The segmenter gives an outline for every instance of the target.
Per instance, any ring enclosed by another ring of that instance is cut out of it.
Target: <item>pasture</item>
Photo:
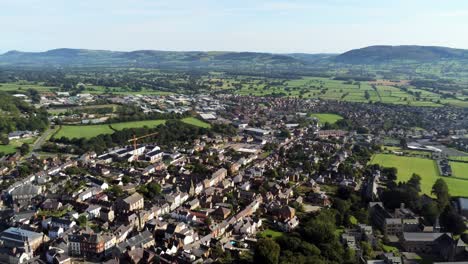
[[[144,120],[142,121],[136,121],[115,123],[111,124],[85,125],[63,125],[54,137],[55,138],[59,138],[63,137],[70,138],[86,138],[88,139],[103,134],[110,134],[115,133],[113,129],[117,130],[121,130],[131,128],[137,128],[146,126],[152,128],[165,123],[165,120]]]
[[[110,126],[116,130],[121,130],[131,128],[138,128],[148,126],[146,127],[153,128],[162,124],[165,124],[166,120],[145,120],[141,121],[136,121],[128,122],[114,123]]]
[[[380,84],[375,84],[375,82],[359,82],[336,80],[330,78],[312,77],[303,77],[299,79],[290,80],[267,78],[242,78],[238,77],[234,79],[217,79],[223,83],[219,86],[212,86],[211,89],[233,89],[234,93],[242,95],[267,96],[285,96],[307,98],[317,98],[331,100],[355,102],[377,102],[393,104],[434,107],[445,105],[451,105],[461,107],[468,107],[468,102],[460,98],[443,99],[440,94],[417,88],[406,84],[405,88]]]
[[[452,173],[453,177],[462,178],[468,180],[468,163],[464,162],[450,162],[450,165],[452,169]]]
[[[186,117],[188,118],[183,118],[181,121],[187,124],[193,125],[196,126],[203,128],[209,128],[212,126],[208,123],[193,117]]]
[[[110,128],[108,124],[100,124],[98,125],[63,125],[53,137],[56,138],[61,138],[63,137],[71,139],[76,138],[85,138],[87,139],[95,137],[102,134],[111,134],[115,132]]]
[[[15,153],[17,150],[17,146],[16,146],[12,144],[7,144],[9,145],[0,145],[0,153],[2,153],[6,155]]]
[[[26,91],[29,89],[34,89],[40,92],[50,92],[58,89],[58,87],[46,86],[41,83],[35,83],[23,81],[17,81],[19,82],[1,83],[0,84],[0,91],[15,92],[19,92]]]
[[[333,124],[337,122],[339,120],[343,119],[343,117],[339,115],[327,113],[314,113],[309,116],[314,117],[318,119],[319,123],[323,124],[328,123]]]
[[[378,164],[384,167],[394,167],[398,169],[397,180],[404,182],[409,180],[413,173],[419,174],[422,178],[421,187],[422,192],[431,195],[431,190],[433,185],[438,178],[443,178],[449,187],[450,193],[453,196],[468,196],[468,178],[464,179],[456,177],[444,177],[440,176],[436,163],[433,160],[419,157],[413,157],[399,156],[391,154],[376,154],[371,158],[370,164]]]
[[[134,128],[146,127],[153,128],[158,126],[162,124],[165,124],[166,120],[144,120],[138,121],[123,122],[108,124],[86,125],[63,125],[60,129],[54,136],[54,138],[59,138],[63,137],[71,139],[74,138],[86,138],[88,139],[103,134],[113,134],[115,130],[120,130]],[[200,127],[206,128],[210,128],[211,125],[196,118],[191,117],[187,117],[182,119],[181,121],[188,124]]]

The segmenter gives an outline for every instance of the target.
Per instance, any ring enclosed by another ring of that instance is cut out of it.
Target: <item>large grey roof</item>
[[[147,230],[144,231],[124,241],[117,245],[117,247],[121,252],[125,252],[127,248],[128,247],[132,248],[135,247],[139,247],[147,243],[148,243],[154,239],[153,235]]]
[[[437,239],[447,233],[439,233],[421,232],[404,232],[403,235],[404,240],[407,241],[424,241],[428,242],[433,241]]]
[[[132,195],[124,199],[125,202],[129,204],[132,204],[140,200],[141,199],[143,199],[143,195],[142,197],[139,193],[133,193]]]
[[[40,188],[34,185],[30,184],[25,184],[16,188],[12,191],[12,195],[35,195],[40,194]]]
[[[35,232],[29,230],[13,227],[11,227],[6,230],[1,233],[0,232],[0,237],[1,239],[14,240],[24,240],[21,238],[26,238],[30,241],[33,241],[37,239],[42,238],[43,234]]]
[[[459,203],[461,211],[462,210],[468,210],[468,198],[459,198]]]

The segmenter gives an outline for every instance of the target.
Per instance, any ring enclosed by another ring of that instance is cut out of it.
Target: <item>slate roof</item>
[[[118,250],[121,252],[125,252],[128,248],[141,247],[141,246],[150,242],[154,239],[153,236],[150,231],[146,230],[124,241],[117,245]]]
[[[403,239],[406,241],[416,241],[429,242],[434,241],[440,237],[446,234],[447,233],[439,233],[419,232],[404,232],[403,235]],[[448,234],[447,234],[447,235],[451,236]]]
[[[124,203],[125,202],[129,204],[131,204],[135,203],[140,200],[143,199],[143,195],[142,197],[139,193],[135,193],[133,194],[128,197],[124,199]]]

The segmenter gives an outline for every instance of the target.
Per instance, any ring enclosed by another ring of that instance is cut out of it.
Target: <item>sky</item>
[[[468,1],[462,0],[228,0],[0,0],[0,54],[9,50],[42,51],[58,48],[78,48],[126,51],[146,49],[180,51],[253,51],[283,53],[301,52],[308,53],[336,53],[372,45],[432,45],[468,49]]]

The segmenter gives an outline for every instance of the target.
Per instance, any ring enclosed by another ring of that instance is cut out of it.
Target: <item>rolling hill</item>
[[[183,67],[204,68],[219,67],[221,68],[248,65],[254,65],[267,66],[271,65],[280,66],[301,66],[305,62],[290,56],[277,54],[250,52],[201,52],[195,51],[183,52],[163,51],[143,50],[128,52],[120,52],[101,50],[71,49],[56,49],[44,52],[30,52],[10,51],[0,56],[0,65],[9,66],[41,66],[64,67],[93,67],[97,66],[112,67],[167,67],[171,68]]]
[[[236,72],[257,72],[268,73],[279,72],[291,74],[299,74],[317,71],[317,69],[331,69],[345,65],[345,68],[352,69],[353,65],[377,65],[381,64],[400,65],[404,64],[410,67],[417,67],[417,64],[424,64],[436,62],[460,62],[464,65],[468,65],[468,50],[429,46],[372,46],[363,48],[351,50],[342,54],[310,54],[302,53],[278,54],[255,52],[233,52],[213,51],[209,52],[193,51],[176,52],[172,51],[141,50],[128,52],[100,50],[74,49],[56,49],[43,52],[32,52],[10,51],[0,56],[0,66],[9,67],[53,67],[57,68],[88,67],[129,67],[152,68],[188,70],[226,70]]]
[[[468,50],[448,48],[447,47],[425,46],[372,46],[353,50],[352,50],[339,55],[333,59],[337,62],[348,64],[376,64],[396,62],[410,62],[423,63],[440,60],[468,60]]]

